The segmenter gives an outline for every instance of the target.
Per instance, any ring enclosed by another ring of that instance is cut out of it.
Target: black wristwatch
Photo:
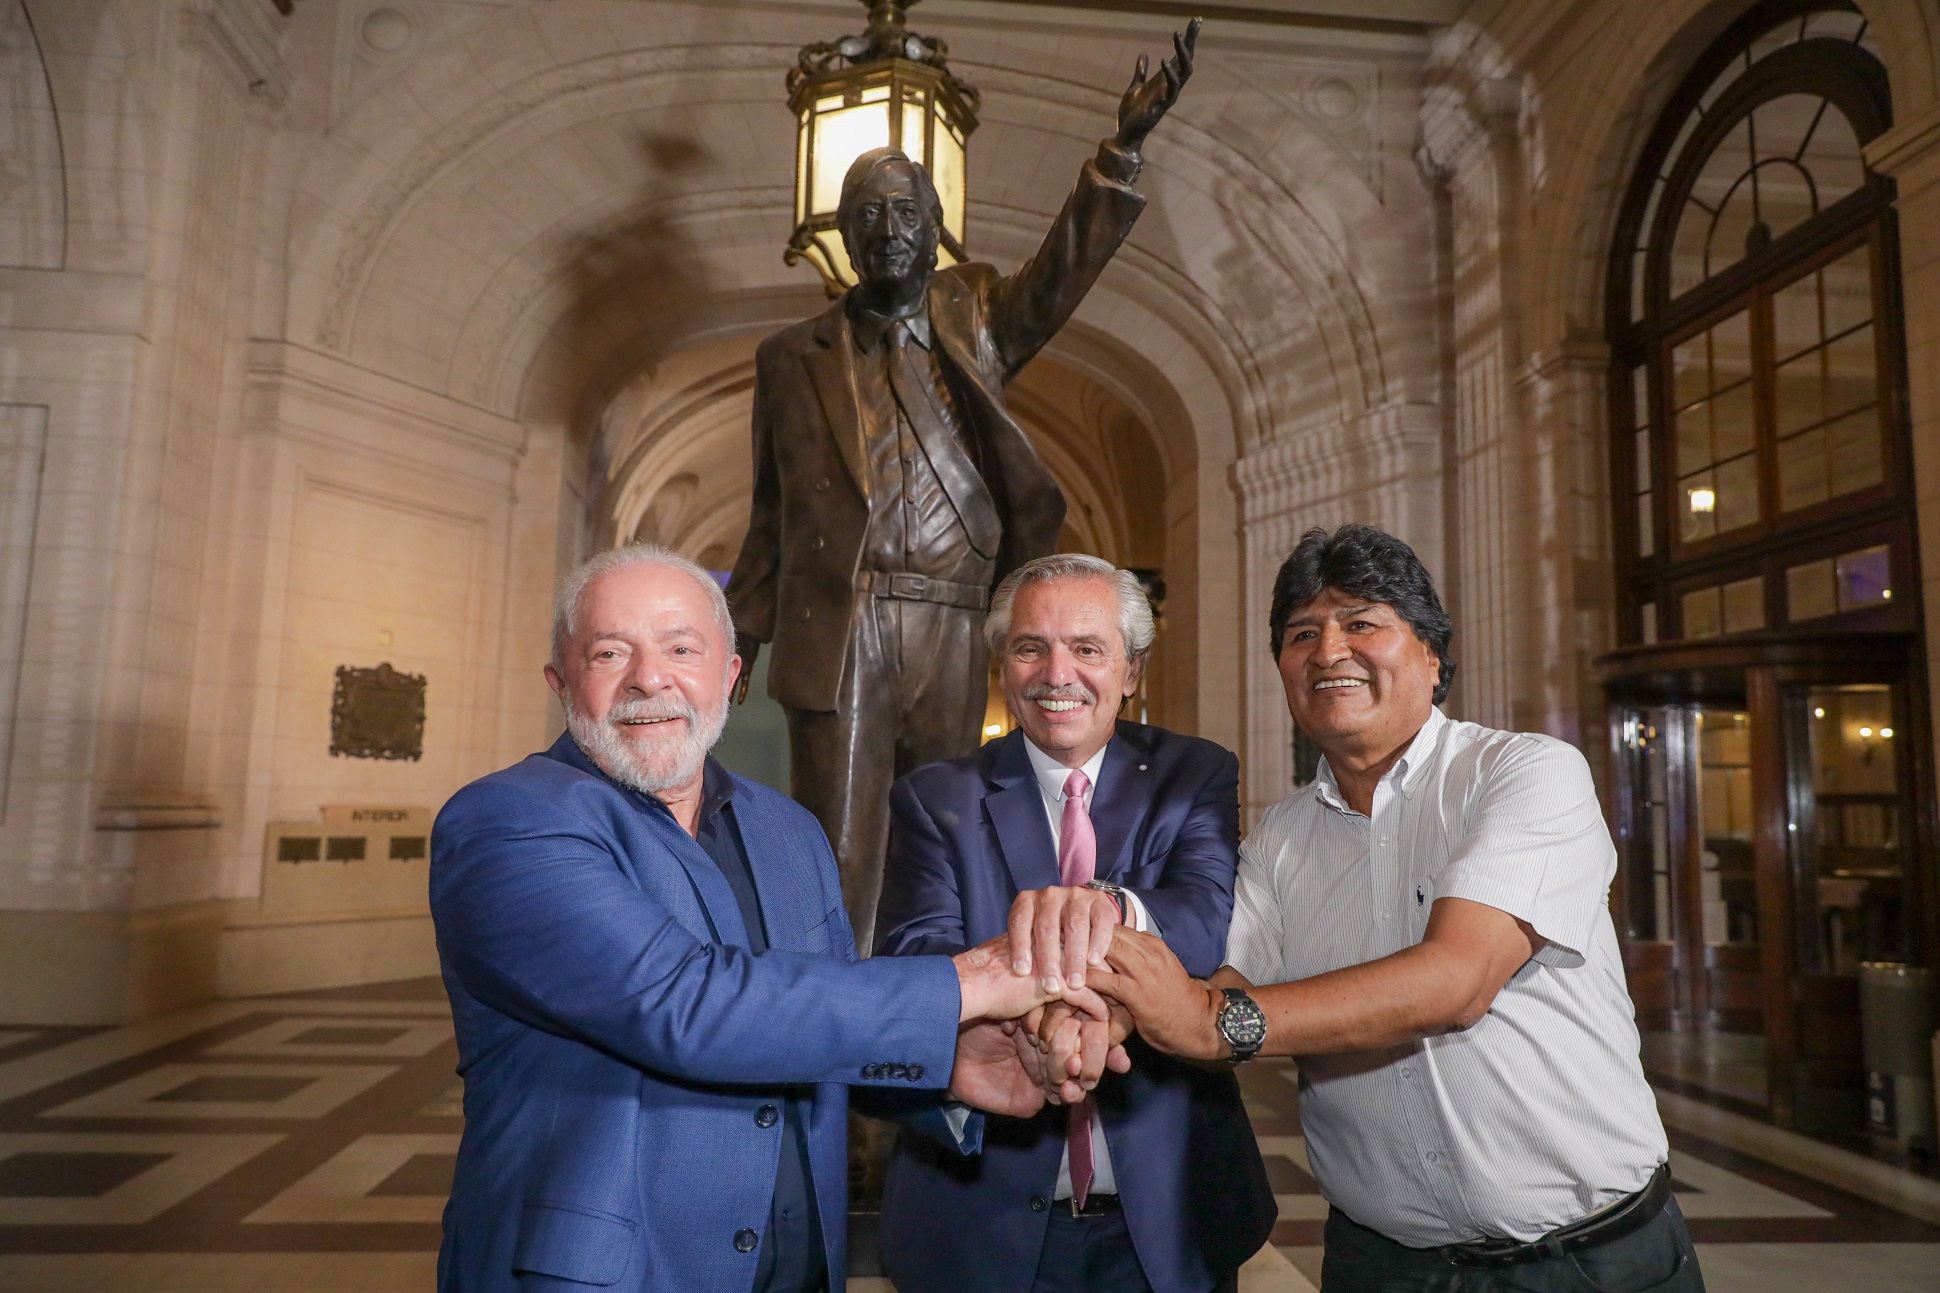
[[[1263,1045],[1267,1029],[1264,1013],[1257,1004],[1244,990],[1226,987],[1223,991],[1226,1000],[1216,1016],[1216,1028],[1231,1049],[1230,1063],[1237,1065],[1255,1057]]]

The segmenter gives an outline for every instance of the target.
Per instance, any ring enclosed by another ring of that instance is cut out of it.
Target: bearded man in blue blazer
[[[441,811],[433,835],[431,901],[444,977],[456,1021],[466,1118],[438,1265],[442,1293],[507,1293],[599,1287],[621,1293],[819,1293],[845,1286],[848,1087],[879,1099],[945,1088],[967,1104],[1027,1113],[1043,1107],[1034,1051],[986,1020],[1020,1015],[1048,998],[1040,979],[1015,974],[1001,946],[912,960],[858,962],[832,855],[815,818],[780,794],[729,774],[706,755],[721,731],[739,664],[723,592],[706,572],[664,550],[641,546],[598,556],[567,580],[559,598],[548,680],[564,705],[569,730],[551,749],[462,789]],[[934,1108],[931,1132],[957,1143]]]
[[[1121,923],[1160,936],[1184,964],[1209,972],[1221,965],[1233,900],[1238,836],[1238,760],[1214,743],[1115,718],[1135,689],[1155,632],[1151,608],[1135,576],[1094,557],[1062,554],[1024,564],[998,587],[984,631],[1020,728],[968,758],[921,767],[896,784],[876,952],[898,956],[952,954],[1009,931],[1018,969],[1036,973],[1045,992],[1081,988]],[[947,1110],[957,1140],[903,1133],[884,1190],[882,1237],[885,1270],[902,1293],[1031,1290],[1036,1293],[1195,1293],[1235,1287],[1237,1268],[1267,1242],[1277,1211],[1234,1075],[1169,1060],[1135,1040],[1083,1100],[1021,1118]],[[1094,1059],[1123,1037],[1126,1025],[1064,1018],[1061,1031]],[[1056,1019],[1040,1030],[1060,1036]]]

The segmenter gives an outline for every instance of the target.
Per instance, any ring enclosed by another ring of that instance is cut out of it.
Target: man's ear
[[[566,684],[564,678],[556,664],[548,662],[544,667],[543,673],[550,688],[561,702],[565,702]]]

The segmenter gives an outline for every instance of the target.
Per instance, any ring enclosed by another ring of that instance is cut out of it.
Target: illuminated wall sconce
[[[1707,487],[1695,487],[1688,490],[1689,507],[1693,514],[1710,514],[1715,511],[1716,501],[1716,494],[1714,489]]]

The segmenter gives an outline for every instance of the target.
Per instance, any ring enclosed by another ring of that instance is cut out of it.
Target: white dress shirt
[[[1495,907],[1529,923],[1548,944],[1509,979],[1482,1020],[1465,1030],[1372,1052],[1301,1058],[1301,1116],[1309,1161],[1322,1194],[1352,1219],[1410,1247],[1428,1247],[1495,1236],[1529,1241],[1641,1189],[1668,1154],[1666,1137],[1639,1059],[1639,1038],[1607,901],[1617,859],[1581,752],[1547,736],[1504,732],[1449,720],[1436,710],[1375,791],[1370,817],[1348,808],[1324,759],[1316,781],[1271,807],[1241,848],[1227,962],[1257,985],[1292,981],[1381,958],[1421,942],[1434,901],[1453,896]]]
[[[1060,846],[1066,782],[1072,770],[1039,749],[1025,736],[1025,749],[1038,782],[1049,821],[1054,851]],[[1089,1194],[1117,1194],[1117,1185],[1101,1117],[1094,1116],[1090,1122],[1094,1174]],[[1127,924],[1140,932],[1158,933],[1143,903],[1136,895],[1125,891]],[[1102,748],[1076,770],[1084,772],[1089,783],[1084,802],[1088,813],[1097,792],[1105,752]],[[1070,1173],[1068,1147],[1060,1163],[1054,1200],[1069,1200],[1074,1194]]]

